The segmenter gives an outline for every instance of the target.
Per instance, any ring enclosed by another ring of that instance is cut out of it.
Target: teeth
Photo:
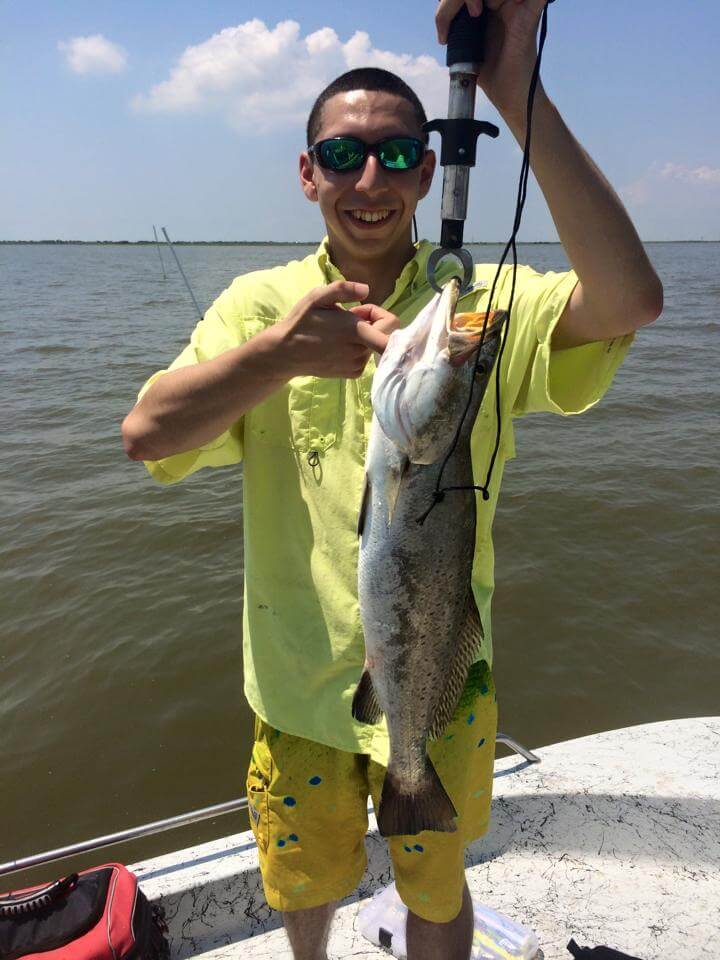
[[[359,210],[352,210],[351,214],[355,219],[362,220],[366,222],[377,222],[385,219],[390,215],[390,210],[366,211],[357,209]]]

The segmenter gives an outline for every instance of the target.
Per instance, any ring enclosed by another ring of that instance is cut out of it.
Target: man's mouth
[[[396,211],[386,208],[379,208],[375,210],[368,210],[361,208],[350,209],[344,212],[355,223],[359,225],[372,227],[377,224],[384,223],[393,217]]]

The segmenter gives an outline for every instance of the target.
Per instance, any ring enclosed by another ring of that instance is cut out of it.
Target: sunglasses
[[[337,172],[353,172],[362,168],[369,153],[374,153],[384,170],[403,171],[417,168],[425,157],[426,145],[421,139],[401,136],[386,138],[371,145],[357,138],[340,136],[320,141],[308,148],[308,153],[315,158],[321,167]]]

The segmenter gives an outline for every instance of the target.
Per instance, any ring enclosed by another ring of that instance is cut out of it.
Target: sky
[[[398,72],[420,95],[429,116],[446,116],[448,76],[434,30],[434,0],[365,0],[356,3],[234,2],[183,0],[0,0],[0,239],[151,240],[153,224],[166,225],[173,240],[316,241],[325,234],[318,207],[302,197],[296,172],[307,113],[319,91],[334,77],[355,66],[376,65]],[[720,95],[719,91],[720,7],[717,0],[558,0],[549,9],[549,30],[542,67],[543,84],[571,130],[619,193],[643,240],[720,240]],[[520,149],[496,112],[478,90],[477,116],[500,124],[499,140],[481,139],[470,189],[465,241],[500,241],[510,235],[521,160]],[[536,183],[532,182],[519,239],[527,241],[557,241],[553,221]],[[440,168],[432,190],[417,210],[420,234],[434,240],[440,239]]]

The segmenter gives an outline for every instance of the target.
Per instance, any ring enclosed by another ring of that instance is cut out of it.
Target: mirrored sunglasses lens
[[[325,142],[321,148],[322,161],[332,169],[338,171],[354,170],[360,167],[364,159],[364,151],[362,145],[357,141],[349,139],[339,139]]]
[[[420,144],[415,140],[403,138],[396,138],[384,142],[379,152],[381,161],[388,169],[407,170],[417,166],[420,161]]]

